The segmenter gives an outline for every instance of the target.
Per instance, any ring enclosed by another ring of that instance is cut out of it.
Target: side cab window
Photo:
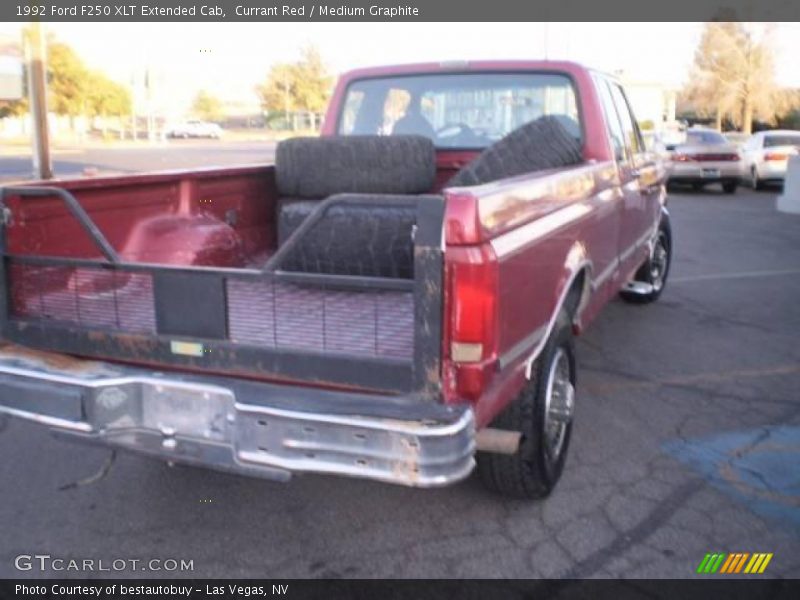
[[[609,83],[614,102],[617,109],[625,136],[625,140],[629,150],[634,156],[641,154],[645,150],[642,136],[632,110],[623,90],[619,84]]]
[[[616,109],[607,83],[602,76],[595,74],[593,76],[595,87],[602,105],[607,127],[607,133],[612,146],[615,158],[619,162],[623,162],[627,160],[629,156],[624,140],[624,135]]]

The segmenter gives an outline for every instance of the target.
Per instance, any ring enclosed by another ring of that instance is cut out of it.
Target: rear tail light
[[[765,154],[764,159],[766,161],[784,161],[788,160],[790,153],[771,152]]]
[[[735,162],[740,160],[740,156],[735,153],[707,153],[705,154],[688,155],[684,154],[674,154],[671,159],[675,162],[688,162],[692,161],[705,162]]]
[[[450,289],[449,313],[450,347],[446,350],[452,366],[453,391],[458,398],[473,400],[478,398],[490,380],[496,358],[498,338],[498,267],[496,255],[489,243],[475,247],[452,248],[448,250],[448,273]]]
[[[704,154],[696,155],[695,160],[703,162],[735,162],[740,160],[739,155],[734,153],[708,153]]]

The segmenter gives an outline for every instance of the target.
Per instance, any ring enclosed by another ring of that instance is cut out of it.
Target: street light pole
[[[49,144],[49,134],[47,116],[45,53],[44,38],[42,34],[41,23],[34,21],[31,25],[27,37],[26,51],[30,108],[33,122],[33,159],[34,177],[41,179],[52,179],[53,175]]]

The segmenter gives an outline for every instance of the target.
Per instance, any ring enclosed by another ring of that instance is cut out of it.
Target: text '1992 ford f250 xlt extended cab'
[[[37,422],[66,438],[144,453],[170,461],[283,480],[295,472],[331,473],[424,487],[456,483],[477,467],[488,486],[523,498],[547,496],[561,475],[569,443],[575,407],[576,362],[573,341],[615,294],[639,303],[658,299],[668,274],[672,244],[663,183],[666,170],[646,149],[624,92],[614,79],[572,63],[547,61],[429,64],[359,70],[340,77],[319,138],[290,139],[278,145],[275,164],[44,182],[2,188],[0,413]]]

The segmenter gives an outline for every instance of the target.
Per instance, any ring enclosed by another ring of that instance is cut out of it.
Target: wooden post
[[[28,83],[30,107],[33,124],[33,157],[34,177],[41,179],[52,179],[53,175],[49,144],[49,133],[47,115],[45,52],[44,36],[42,34],[41,23],[34,21],[30,26],[26,47],[26,56],[28,64]]]

